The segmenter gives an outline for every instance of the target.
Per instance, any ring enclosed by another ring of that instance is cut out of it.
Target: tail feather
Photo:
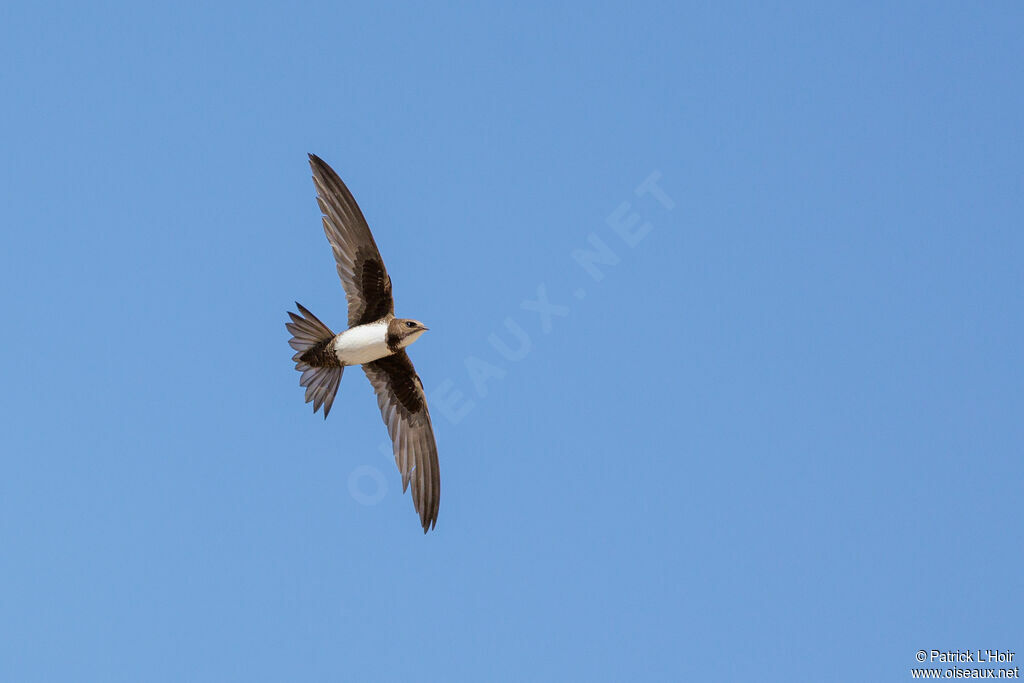
[[[334,336],[333,332],[302,305],[295,302],[302,316],[288,311],[291,322],[286,323],[286,327],[293,336],[288,342],[296,352],[291,359],[297,363],[295,367],[301,373],[300,386],[306,387],[305,398],[306,403],[313,402],[314,413],[323,407],[325,420],[329,413],[341,379],[344,369],[327,346]]]
[[[334,336],[331,330],[302,305],[295,302],[302,316],[296,314],[289,311],[288,314],[292,322],[286,324],[286,328],[294,335],[289,342],[293,349],[300,352],[297,356],[323,340]]]

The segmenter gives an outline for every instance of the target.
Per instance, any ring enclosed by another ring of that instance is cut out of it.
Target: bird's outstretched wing
[[[333,250],[338,272],[347,296],[349,327],[375,321],[394,311],[391,282],[367,223],[354,198],[336,173],[316,155],[310,154],[309,159],[318,196],[318,203],[323,214],[323,227]]]
[[[403,493],[411,482],[414,506],[419,515],[425,533],[436,524],[439,507],[440,489],[439,467],[435,440],[422,384],[406,352],[402,349],[399,353],[362,365],[376,393],[379,407],[393,443],[394,456],[403,481]]]

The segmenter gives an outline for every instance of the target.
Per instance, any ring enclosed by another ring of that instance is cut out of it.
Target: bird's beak
[[[424,325],[421,325],[423,330],[426,331],[431,329]]]

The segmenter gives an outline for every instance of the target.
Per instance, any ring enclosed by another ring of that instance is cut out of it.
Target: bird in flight
[[[395,317],[391,281],[367,223],[354,198],[337,174],[316,155],[310,154],[309,158],[325,233],[331,246],[348,304],[348,328],[337,335],[297,301],[299,314],[289,312],[290,322],[286,323],[297,371],[301,372],[300,385],[306,387],[305,400],[313,403],[314,413],[322,407],[325,420],[329,413],[345,367],[361,364],[376,393],[378,405],[392,441],[395,460],[402,477],[403,492],[411,486],[413,503],[425,533],[436,525],[440,494],[440,479],[436,445],[423,386],[405,349],[419,338],[428,328],[418,320]]]

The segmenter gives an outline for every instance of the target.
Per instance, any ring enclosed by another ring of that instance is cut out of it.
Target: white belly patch
[[[334,350],[338,360],[347,365],[356,365],[370,362],[392,354],[386,343],[387,323],[371,323],[347,330],[338,335],[335,340]]]

